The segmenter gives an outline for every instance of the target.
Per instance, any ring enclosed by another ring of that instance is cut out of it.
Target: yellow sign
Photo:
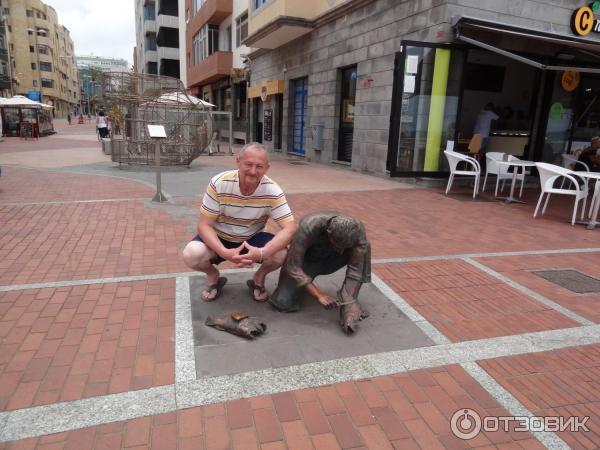
[[[599,31],[598,29],[599,25],[595,19],[593,10],[589,6],[585,6],[576,10],[573,14],[571,20],[571,28],[574,33],[580,36],[584,36],[588,34],[593,30],[595,31]]]
[[[565,71],[562,75],[561,80],[561,84],[564,90],[568,92],[574,91],[579,85],[581,80],[581,76],[579,72],[575,71]]]

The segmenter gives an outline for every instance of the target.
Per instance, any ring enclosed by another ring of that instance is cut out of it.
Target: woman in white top
[[[106,119],[105,115],[103,111],[100,111],[96,121],[97,125],[98,132],[100,136],[100,138],[104,138],[108,136],[108,128]]]

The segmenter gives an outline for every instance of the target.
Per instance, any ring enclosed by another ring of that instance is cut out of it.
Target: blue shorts
[[[271,241],[274,236],[272,233],[264,232],[259,232],[247,240],[248,244],[255,247],[262,248],[270,241]],[[225,248],[229,249],[238,247],[242,244],[238,242],[233,242],[225,240],[219,237],[219,239]],[[211,264],[218,265],[225,260],[218,255],[210,260]],[[191,240],[196,241],[203,242],[200,236],[197,235]],[[248,252],[247,249],[243,249],[240,254],[244,254]]]

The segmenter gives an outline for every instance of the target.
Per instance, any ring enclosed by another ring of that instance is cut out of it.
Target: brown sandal
[[[267,302],[269,299],[269,295],[268,295],[264,298],[259,298],[255,296],[254,291],[258,290],[260,294],[264,294],[266,291],[265,287],[257,285],[253,280],[247,280],[247,286],[249,287],[251,296],[254,301],[261,303]]]
[[[221,293],[223,288],[228,281],[226,277],[219,277],[216,283],[207,286],[205,290],[210,294],[213,290],[217,290],[215,296],[207,299],[204,295],[201,295],[201,299],[206,302],[210,302],[214,301],[218,299]]]

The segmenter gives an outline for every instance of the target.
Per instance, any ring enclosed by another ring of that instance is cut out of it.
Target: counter
[[[489,152],[500,152],[522,157],[525,155],[525,150],[530,138],[530,133],[526,131],[497,130],[497,131],[490,132],[489,142],[486,151]]]

